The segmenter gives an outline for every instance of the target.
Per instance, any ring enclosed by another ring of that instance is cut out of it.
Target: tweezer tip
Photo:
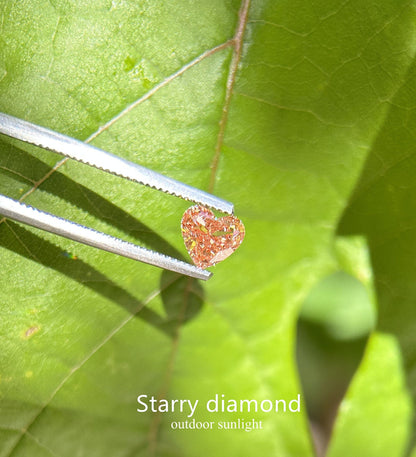
[[[222,209],[225,213],[227,213],[231,215],[234,215],[234,204],[230,202],[226,202],[226,206]]]
[[[213,275],[213,273],[211,272],[207,272],[207,276],[203,279],[205,280],[209,280]]]
[[[194,266],[193,271],[185,272],[183,272],[183,274],[202,280],[206,281],[210,279],[213,275],[213,273],[211,272],[198,267]]]

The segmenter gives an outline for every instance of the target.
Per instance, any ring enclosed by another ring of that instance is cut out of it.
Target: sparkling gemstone
[[[202,268],[206,268],[214,265],[228,257],[239,247],[243,240],[245,235],[245,229],[243,224],[236,216],[228,216],[217,218],[211,210],[205,207],[197,205],[190,208],[184,213],[181,223],[182,234],[186,248],[196,266]]]

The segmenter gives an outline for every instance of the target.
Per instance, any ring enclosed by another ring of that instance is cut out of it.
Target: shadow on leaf
[[[203,289],[196,279],[166,271],[162,272],[161,276],[162,298],[166,314],[163,317],[145,305],[133,295],[118,285],[109,278],[81,259],[73,260],[59,247],[11,221],[0,225],[0,246],[14,252],[19,255],[59,272],[117,304],[129,312],[172,337],[176,334],[178,328],[197,315],[201,308],[203,301]],[[183,310],[185,304],[185,315]]]
[[[161,276],[160,287],[163,304],[166,314],[166,320],[174,325],[173,329],[184,324],[195,317],[200,312],[203,305],[204,297],[204,292],[202,286],[196,279],[188,277],[170,271],[164,270]]]

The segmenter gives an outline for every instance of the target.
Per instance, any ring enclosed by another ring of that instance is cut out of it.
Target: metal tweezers
[[[113,174],[139,183],[181,198],[216,209],[224,213],[233,214],[233,204],[200,190],[168,177],[78,140],[6,114],[0,112],[0,133],[60,154],[64,156]],[[6,217],[67,238],[107,251],[162,268],[200,279],[206,280],[210,278],[212,273],[185,262],[139,246],[43,211],[0,194],[0,214]]]

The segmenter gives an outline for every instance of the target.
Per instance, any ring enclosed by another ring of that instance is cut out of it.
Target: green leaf
[[[255,418],[263,423],[263,431],[173,431],[170,422],[187,420],[186,413],[162,414],[136,412],[138,394],[203,402],[217,394],[233,399],[293,399],[299,392],[294,357],[295,330],[298,308],[314,282],[336,268],[331,242],[339,219],[374,140],[385,119],[415,52],[414,4],[401,0],[367,1],[242,1],[104,1],[29,0],[24,2],[1,1],[0,110],[88,141],[116,154],[233,201],[248,234],[242,246],[230,259],[215,268],[214,277],[205,285],[7,221],[0,223],[1,267],[0,456],[184,456],[207,455],[251,457],[255,455],[312,456],[303,401],[300,413],[208,413],[200,406],[195,419],[218,421]],[[186,257],[178,225],[187,203],[73,162],[62,161],[53,154],[3,139],[0,148],[0,192],[46,210],[176,257]]]
[[[337,272],[326,278],[313,289],[303,304],[301,311],[302,318],[306,319],[325,328],[329,335],[336,339],[342,340],[355,339],[366,335],[371,332],[374,326],[374,314],[373,307],[364,286],[358,280],[343,272]]]
[[[355,456],[384,457],[404,456],[409,435],[411,403],[410,397],[405,389],[402,371],[400,349],[394,337],[376,332],[371,338],[359,371],[351,385],[348,393],[342,403],[337,421],[333,440],[327,456],[332,457],[344,456],[348,453]]]

